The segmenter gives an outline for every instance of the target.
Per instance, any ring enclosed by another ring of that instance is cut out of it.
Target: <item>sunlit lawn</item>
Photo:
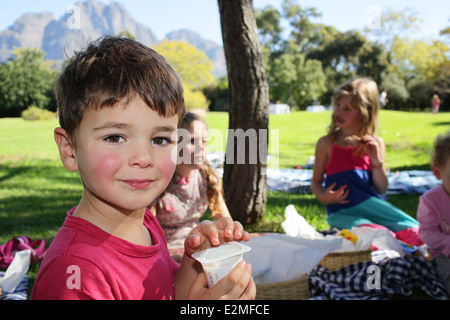
[[[33,239],[44,238],[48,247],[64,220],[65,213],[77,203],[81,195],[82,189],[78,175],[67,171],[61,164],[56,146],[53,140],[53,129],[58,125],[57,120],[29,122],[19,119],[0,119],[0,243],[4,243],[16,235],[27,235]],[[379,134],[385,141],[387,146],[386,165],[391,170],[429,169],[429,156],[435,136],[450,129],[450,113],[441,113],[436,116],[426,113],[418,113],[383,111],[381,115],[381,122]],[[330,112],[315,113],[295,112],[288,115],[271,115],[269,131],[278,129],[279,141],[270,140],[269,152],[278,157],[280,168],[292,168],[306,163],[309,157],[314,155],[315,141],[325,133],[330,117]],[[312,194],[293,194],[281,192],[269,192],[265,218],[259,224],[246,227],[251,231],[282,231],[280,224],[284,219],[284,208],[290,204],[294,204],[298,212],[306,218],[316,229],[321,230],[328,228],[325,208]],[[418,200],[417,195],[394,195],[387,199],[410,215],[415,216]],[[228,115],[224,113],[209,113],[206,117],[210,129],[223,131],[223,146],[225,149],[225,134],[228,123]],[[36,266],[29,273],[32,285],[37,270]]]
[[[78,175],[65,170],[60,162],[56,146],[53,140],[53,129],[58,125],[57,120],[29,122],[19,119],[0,119],[0,217],[3,221],[0,225],[0,243],[6,241],[15,235],[25,234],[35,238],[45,238],[49,243],[64,219],[65,212],[77,203],[82,191]],[[386,163],[389,170],[429,169],[429,156],[435,136],[450,129],[450,113],[441,113],[436,116],[426,113],[382,111],[379,134],[385,140],[387,148]],[[279,141],[270,141],[269,151],[274,157],[278,155],[280,168],[292,168],[306,163],[309,157],[314,155],[315,141],[325,133],[329,122],[330,112],[315,113],[295,112],[288,115],[270,115],[269,131],[278,129]],[[319,229],[327,228],[325,209],[312,195],[288,194],[281,192],[269,192],[268,204],[264,221],[248,228],[255,230],[269,230],[280,231],[280,223],[283,219],[284,207],[291,203],[295,204],[298,211],[308,219]],[[224,148],[228,117],[228,113],[209,113],[206,117],[209,128],[223,132]],[[390,196],[390,201],[395,202],[404,210],[414,216],[417,204],[417,196],[399,196]]]
[[[434,138],[439,134],[445,132],[450,129],[450,113],[441,113],[435,116],[430,113],[388,111],[384,109],[380,115],[379,127],[377,134],[383,138],[386,144],[386,166],[392,170],[405,169],[409,167],[429,169],[430,152]],[[292,168],[306,163],[309,156],[314,156],[315,145],[319,137],[325,134],[330,121],[331,111],[321,112],[322,113],[295,112],[288,115],[270,115],[269,131],[279,129],[279,163],[281,168]],[[222,130],[224,137],[228,126],[228,115],[224,113],[209,113],[207,119],[209,127]],[[273,147],[269,145],[269,153]]]
[[[434,117],[431,113],[389,111],[383,110],[380,115],[379,127],[377,134],[383,138],[386,144],[386,166],[390,171],[419,169],[424,170],[430,170],[430,154],[434,139],[438,135],[450,130],[450,113],[441,113]],[[324,135],[330,122],[331,111],[317,113],[301,112],[294,112],[288,115],[270,115],[269,131],[278,130],[279,140],[275,142],[277,147],[269,146],[269,153],[278,151],[280,168],[291,168],[306,164],[310,156],[314,156],[316,142],[320,136]],[[250,229],[260,230],[273,228],[277,231],[281,231],[279,224],[284,218],[284,207],[291,203],[295,204],[298,212],[304,216],[313,226],[320,230],[327,227],[325,208],[312,195],[288,194],[277,192],[269,192],[265,221],[256,226],[251,226]],[[418,201],[418,197],[414,195],[396,195],[389,197],[389,201],[411,215],[415,217]],[[228,115],[224,113],[209,113],[207,117],[209,128],[220,129],[225,137],[228,124]],[[274,141],[269,139],[271,145]]]

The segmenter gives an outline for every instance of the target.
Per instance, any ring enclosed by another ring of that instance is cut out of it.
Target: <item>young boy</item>
[[[437,270],[439,275],[445,283],[447,292],[450,294],[450,196],[450,131],[445,135],[439,136],[435,139],[432,163],[432,170],[437,179],[442,180],[442,184],[424,193],[420,198],[417,214],[417,218],[420,224],[419,229],[420,236],[428,246],[437,266]]]
[[[255,285],[251,277],[251,266],[242,262],[222,281],[208,290],[205,278],[198,263],[190,257],[193,252],[231,240],[248,240],[248,235],[239,223],[226,219],[215,222],[206,221],[193,230],[185,242],[186,253],[179,268],[169,255],[163,231],[152,214],[146,208],[167,186],[175,170],[172,154],[176,154],[178,124],[185,112],[182,84],[175,72],[159,54],[135,41],[122,38],[104,37],[73,57],[56,82],[55,91],[58,104],[61,127],[55,129],[54,135],[63,165],[71,172],[79,171],[83,187],[83,193],[79,204],[68,212],[64,224],[50,246],[42,263],[33,288],[32,299],[174,299],[199,298],[253,299],[256,293]]]

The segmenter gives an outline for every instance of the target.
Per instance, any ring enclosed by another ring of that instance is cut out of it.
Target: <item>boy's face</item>
[[[126,210],[137,210],[147,207],[166,187],[171,179],[175,169],[175,164],[172,158],[172,151],[176,146],[176,135],[178,116],[162,117],[157,112],[150,109],[140,98],[136,98],[125,106],[121,105],[111,108],[105,108],[98,110],[87,110],[76,134],[75,156],[78,169],[84,185],[84,192],[93,199],[102,201]]]

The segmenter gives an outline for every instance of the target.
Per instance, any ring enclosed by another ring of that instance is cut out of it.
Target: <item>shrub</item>
[[[25,120],[31,120],[29,121],[40,120],[50,120],[55,118],[56,114],[53,112],[43,109],[39,108],[35,106],[30,106],[29,108],[25,110],[21,113],[21,117]]]

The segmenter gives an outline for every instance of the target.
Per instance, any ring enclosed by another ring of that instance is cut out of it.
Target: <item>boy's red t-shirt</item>
[[[39,270],[33,289],[31,299],[40,300],[77,300],[81,299],[112,300],[150,300],[175,299],[174,280],[174,275],[178,268],[176,262],[170,257],[163,232],[155,217],[147,210],[145,215],[144,224],[148,229],[154,241],[154,245],[149,247],[136,245],[111,235],[87,221],[77,217],[72,217],[75,208],[68,212],[65,222],[47,251]]]

